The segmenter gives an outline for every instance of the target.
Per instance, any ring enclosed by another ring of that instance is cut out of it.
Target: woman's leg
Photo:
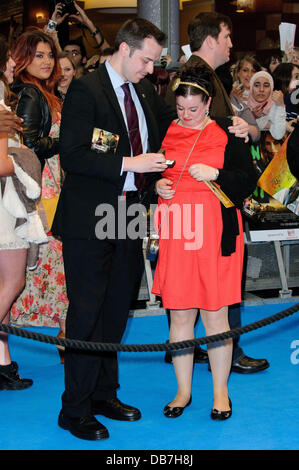
[[[25,275],[27,256],[27,249],[19,249],[17,250],[0,250],[0,323],[9,324],[9,312],[12,304],[23,289],[25,284]],[[0,365],[7,365],[11,363],[8,345],[8,336],[6,333],[0,332]]]
[[[65,335],[66,327],[66,320],[61,318],[59,318],[58,323],[59,323],[60,331],[61,331],[63,335]]]
[[[172,353],[172,358],[178,384],[177,394],[175,398],[168,406],[173,407],[184,407],[189,401],[191,394],[194,348],[189,348],[184,350],[175,352]],[[171,321],[169,339],[170,343],[194,339],[194,326],[198,309],[190,309],[188,310],[171,310],[170,315]]]
[[[227,384],[231,366],[232,358],[232,338],[215,343],[211,343],[207,345],[210,364],[213,378],[214,408],[220,411],[226,411],[230,410],[228,395],[228,386]],[[201,310],[201,316],[207,336],[213,335],[230,330],[228,319],[228,307],[223,307],[217,311],[211,311]]]

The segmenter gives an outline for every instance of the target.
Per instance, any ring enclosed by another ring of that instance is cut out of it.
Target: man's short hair
[[[87,57],[87,55],[85,47],[83,43],[82,37],[81,39],[80,37],[72,40],[70,40],[64,44],[63,48],[67,47],[65,46],[74,45],[79,46],[82,57],[83,58]]]
[[[190,48],[192,52],[198,51],[207,37],[211,36],[216,40],[221,30],[221,25],[223,24],[228,27],[231,32],[232,30],[232,24],[230,18],[225,15],[214,12],[209,13],[200,13],[189,23],[188,28],[188,34],[189,38]]]
[[[147,20],[142,18],[135,18],[137,19],[129,20],[124,23],[118,32],[116,36],[114,47],[115,51],[119,51],[119,47],[122,42],[126,42],[129,46],[132,52],[136,49],[142,49],[144,39],[149,38],[154,38],[159,45],[163,46],[166,39],[166,34],[153,24]]]

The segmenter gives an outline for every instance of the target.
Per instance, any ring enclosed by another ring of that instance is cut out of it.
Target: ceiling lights
[[[237,1],[232,3],[236,4],[237,9],[236,10],[237,13],[243,13],[247,11],[253,11],[255,7],[255,0],[237,0]]]

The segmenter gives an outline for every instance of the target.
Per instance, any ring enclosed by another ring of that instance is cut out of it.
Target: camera
[[[74,4],[74,0],[55,0],[55,6],[57,3],[61,3],[62,4],[61,15],[62,16],[67,13],[70,14],[77,14],[78,11],[77,10]]]
[[[51,32],[56,30],[57,24],[56,22],[50,19],[48,23],[46,28],[46,32]]]

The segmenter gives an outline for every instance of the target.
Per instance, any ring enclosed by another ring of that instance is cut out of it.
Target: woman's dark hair
[[[292,73],[294,68],[297,67],[299,70],[299,66],[296,65],[291,63],[282,63],[277,66],[272,75],[274,80],[274,89],[282,91],[284,96],[288,94],[289,92],[289,85],[292,78]]]
[[[282,62],[283,55],[282,51],[275,51],[269,55],[263,62],[264,67],[266,68],[268,72],[272,74],[272,73],[269,68],[271,63],[272,59],[277,59],[281,64]]]
[[[4,91],[5,89],[4,97],[4,101],[6,105],[10,105],[10,99],[11,95],[9,87],[9,84],[8,84],[5,76],[4,73],[6,69],[6,65],[9,58],[9,51],[10,51],[8,43],[6,42],[4,38],[0,38],[0,79],[4,84]]]
[[[9,57],[9,48],[8,43],[3,39],[5,38],[0,38],[0,79],[3,81],[5,81],[4,73],[6,68],[6,64]]]
[[[259,62],[254,55],[247,54],[245,55],[239,59],[234,70],[234,80],[238,81],[238,74],[245,62],[247,62],[251,64],[255,72],[258,72],[262,70],[261,64]]]
[[[204,66],[197,66],[195,67],[184,67],[184,69],[176,74],[175,79],[178,78],[183,82],[188,82],[193,83],[198,85],[207,91],[208,95],[203,91],[199,88],[195,86],[190,85],[180,84],[176,90],[174,90],[175,96],[181,96],[186,97],[190,95],[201,95],[203,103],[207,102],[209,98],[214,96],[214,86],[212,82],[212,73]]]
[[[155,66],[154,69],[153,73],[148,75],[147,78],[149,80],[153,83],[156,88],[157,92],[160,96],[165,97],[168,85],[170,81],[169,73],[162,67]]]

